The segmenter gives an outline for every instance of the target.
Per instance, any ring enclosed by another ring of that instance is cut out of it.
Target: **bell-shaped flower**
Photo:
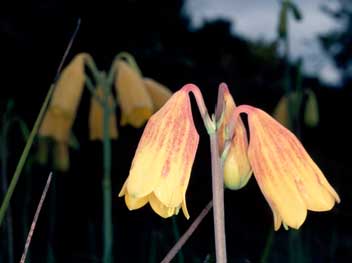
[[[95,91],[95,95],[91,97],[91,102],[89,116],[89,136],[90,140],[103,140],[103,128],[104,108],[102,104],[104,97],[104,91],[102,87],[97,87]],[[108,98],[109,114],[109,137],[112,139],[117,139],[118,135],[118,131],[116,125],[116,118],[115,111],[113,105],[113,98],[111,93]]]
[[[45,114],[38,132],[39,136],[51,138],[55,141],[54,152],[54,158],[55,166],[58,170],[65,171],[67,170],[69,165],[68,152],[68,147],[71,131],[71,129],[75,119],[78,107],[83,91],[85,79],[84,68],[85,60],[89,58],[89,54],[82,53],[75,56],[68,66],[63,70],[57,82],[47,111]]]
[[[311,89],[307,89],[306,91],[307,97],[306,104],[305,102],[304,117],[304,123],[309,127],[315,127],[318,125],[319,121],[319,111],[318,102],[315,94]]]
[[[59,142],[55,144],[53,150],[53,164],[55,169],[60,171],[64,172],[68,170],[70,165],[69,152],[69,150],[67,144]]]
[[[220,118],[220,125],[218,129],[218,137],[219,153],[222,154],[226,146],[230,148],[227,149],[227,156],[224,162],[224,184],[228,189],[237,190],[245,186],[250,178],[252,173],[247,154],[248,146],[248,141],[245,127],[241,119],[237,118],[234,123],[236,123],[235,127],[230,127],[231,120],[233,120],[233,116],[236,105],[225,83],[220,85],[220,86],[221,101],[217,103],[222,103],[222,111],[217,113],[217,118]]]
[[[282,125],[291,130],[293,130],[295,121],[299,120],[299,116],[302,100],[303,95],[302,92],[299,92],[295,91],[288,94],[283,95],[275,108],[273,115],[274,118],[282,124]]]
[[[155,112],[161,108],[172,95],[172,93],[167,87],[160,83],[150,78],[144,78],[143,81],[147,90],[149,95],[151,98],[153,105],[153,112]]]
[[[250,137],[248,151],[249,160],[258,184],[273,212],[274,220],[275,230],[279,229],[282,222],[286,228],[288,226],[297,229],[304,223],[307,214],[307,210],[316,211],[325,211],[330,210],[334,206],[335,202],[340,202],[339,196],[328,182],[319,168],[311,158],[297,138],[287,129],[280,124],[265,112],[257,108],[246,105],[242,105],[235,109],[235,116],[238,116],[241,112],[247,113],[249,126]]]
[[[77,110],[83,91],[85,79],[84,69],[85,59],[90,55],[83,53],[76,55],[69,65],[62,72],[57,82],[50,104],[41,124],[39,131],[39,135],[45,137],[50,137],[59,142],[68,143],[72,126],[76,115]]]
[[[137,148],[128,177],[120,192],[119,196],[125,196],[125,200],[127,207],[131,210],[140,208],[149,202],[153,210],[162,217],[166,218],[178,213],[181,206],[185,216],[189,218],[186,203],[185,195],[199,140],[199,136],[194,126],[189,96],[189,92],[193,92],[198,88],[191,84],[185,86],[171,97],[162,108],[149,119]]]
[[[133,69],[128,63],[121,59],[119,59],[115,62],[116,68],[115,87],[119,105],[121,110],[121,125],[125,125],[129,124],[137,128],[141,127],[148,119],[152,115],[153,111],[153,105],[152,101],[144,84],[143,79],[139,72]]]

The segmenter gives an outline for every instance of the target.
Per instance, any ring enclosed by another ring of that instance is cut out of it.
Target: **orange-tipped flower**
[[[298,229],[304,222],[307,214],[307,210],[316,211],[325,211],[330,210],[334,206],[335,202],[340,202],[339,196],[328,182],[321,171],[308,154],[297,138],[288,130],[263,111],[259,109],[247,105],[243,105],[236,108],[235,113],[236,117],[242,112],[247,113],[250,132],[250,141],[248,151],[248,156],[256,179],[261,190],[273,211],[275,230],[279,229],[282,221],[285,227],[289,226],[293,228]]]
[[[143,80],[146,88],[151,99],[153,104],[153,112],[155,112],[161,108],[172,95],[172,93],[168,88],[154,80],[149,78],[144,78]]]
[[[223,115],[220,127],[218,129],[218,136],[219,154],[223,152],[226,142],[231,144],[224,162],[224,184],[228,189],[237,190],[245,186],[250,178],[252,173],[247,154],[248,146],[247,134],[242,120],[238,117],[235,121],[236,125],[234,127],[232,138],[229,138],[229,133],[232,133],[231,128],[229,124],[233,118],[234,111],[236,107],[235,103],[226,85],[221,83],[220,88],[223,95]]]
[[[185,86],[171,97],[163,107],[150,118],[145,128],[134,157],[129,175],[119,195],[124,196],[127,207],[131,210],[140,208],[149,202],[153,210],[162,217],[166,218],[178,213],[181,206],[185,216],[189,219],[189,216],[186,205],[185,195],[199,140],[199,136],[194,126],[189,96],[189,92],[199,91],[198,88],[191,84]]]
[[[98,99],[99,98],[103,101],[104,92],[102,87],[97,87],[96,91],[96,97],[92,95],[89,117],[89,134],[90,140],[103,140],[103,123],[104,111],[103,106]],[[109,135],[111,139],[117,139],[118,135],[116,124],[116,117],[115,112],[113,108],[113,98],[111,94],[110,94],[108,99],[108,103],[110,108],[109,125]]]
[[[84,68],[85,59],[90,55],[83,53],[76,55],[69,65],[64,69],[59,78],[56,85],[48,110],[45,115],[39,131],[39,135],[47,137],[50,137],[59,142],[63,142],[68,143],[71,129],[74,121],[81,96],[83,91],[85,79]]]
[[[137,128],[141,127],[148,119],[152,115],[153,111],[153,104],[151,99],[149,95],[143,82],[142,76],[128,64],[122,59],[119,59],[115,62],[116,64],[117,73],[115,83],[116,91],[119,103],[121,110],[121,125],[125,125],[129,124]]]

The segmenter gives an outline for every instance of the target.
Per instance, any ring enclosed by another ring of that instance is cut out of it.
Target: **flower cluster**
[[[218,102],[220,111],[216,112],[216,130],[220,155],[224,169],[224,183],[226,187],[235,190],[244,187],[253,173],[262,192],[273,212],[275,231],[282,225],[298,229],[304,223],[308,210],[315,211],[326,211],[332,209],[335,203],[340,201],[339,197],[294,134],[262,110],[248,105],[236,106],[230,93],[225,84],[221,84]],[[140,208],[149,202],[155,212],[165,218],[177,214],[181,207],[185,216],[189,218],[186,206],[185,195],[190,176],[191,170],[198,144],[198,135],[194,126],[189,95],[190,91],[194,94],[203,119],[207,114],[200,90],[194,84],[188,84],[174,94],[164,106],[150,118],[145,128],[134,157],[128,178],[123,186],[119,196],[124,196],[127,207],[131,210]],[[248,114],[248,123],[249,143],[247,136],[247,131],[241,119],[240,113]]]
[[[301,113],[302,113],[305,126],[312,127],[312,128],[317,126],[319,122],[319,109],[317,99],[315,94],[312,89],[306,89],[303,91],[294,91],[281,97],[273,113],[274,118],[290,130],[294,130],[295,126],[295,122],[299,122],[301,118]]]
[[[115,110],[114,105],[116,104],[120,107],[121,113],[121,126],[129,124],[137,128],[142,126],[152,114],[158,110],[171,96],[172,92],[163,85],[152,79],[143,78],[134,61],[133,66],[118,56],[114,62],[111,70],[115,80],[115,86],[117,98],[116,102],[110,89],[106,91],[99,81],[100,76],[100,72],[93,72],[93,76],[98,76],[95,80],[96,87],[91,87],[92,94],[89,115],[89,138],[92,140],[103,140],[103,132],[104,99],[109,108],[109,135],[110,139],[117,139],[118,134]],[[54,160],[57,169],[63,171],[67,170],[69,165],[68,148],[71,136],[71,132],[85,85],[93,82],[91,81],[87,82],[88,77],[85,73],[86,67],[97,71],[93,60],[89,54],[82,53],[75,56],[71,62],[62,72],[58,80],[48,109],[44,116],[39,132],[40,137],[50,138],[54,140]],[[47,151],[45,140],[41,140],[39,146],[40,149]],[[42,153],[41,156],[46,156],[48,153]],[[127,56],[132,60],[131,54]]]

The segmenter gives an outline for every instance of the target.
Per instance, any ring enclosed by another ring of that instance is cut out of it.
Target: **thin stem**
[[[79,29],[81,20],[79,18],[77,25],[73,34],[70,40],[62,58],[59,66],[56,73],[53,84],[50,87],[36,120],[28,139],[17,166],[9,186],[9,188],[5,196],[0,209],[0,226],[1,226],[11,198],[18,181],[20,175],[24,166],[25,162],[27,158],[35,137],[39,129],[41,122],[50,100],[52,94],[54,90],[55,84],[61,71],[63,65],[70,50]]]
[[[43,191],[37,208],[32,222],[30,230],[28,234],[24,249],[20,262],[20,263],[24,263],[27,255],[29,246],[31,242],[31,241],[36,225],[42,206],[44,201],[51,182],[52,176],[52,172],[50,172],[45,187]]]
[[[34,125],[32,130],[27,141],[24,149],[20,158],[10,184],[3,201],[0,210],[0,227],[2,223],[6,212],[8,208],[9,204],[11,198],[18,181],[19,177],[21,173],[27,158],[35,137],[38,131],[44,114],[46,110],[48,105],[55,86],[52,84],[47,94]]]
[[[109,130],[110,132],[109,125],[110,110],[109,103],[110,87],[108,86],[105,78],[102,78],[104,94],[103,103],[104,103],[103,124],[103,180],[102,184],[103,196],[103,239],[103,263],[111,263],[113,260],[112,250],[113,242],[113,235],[112,214],[111,181],[111,144]]]
[[[119,59],[124,59],[141,77],[142,75],[142,73],[134,57],[130,53],[126,52],[121,52],[115,57],[114,62],[115,62]]]
[[[89,77],[89,75],[88,77],[86,74],[85,79],[86,86],[91,94],[96,100],[100,105],[100,106],[104,107],[104,103],[102,98],[97,95],[95,86],[94,86],[92,81]]]
[[[224,208],[224,188],[223,169],[219,155],[217,136],[217,133],[209,134],[210,138],[211,153],[212,175],[212,180],[213,204],[214,226],[215,238],[216,258],[216,262],[221,263],[227,262],[226,249],[225,223]]]
[[[191,91],[195,97],[197,105],[202,117],[205,126],[210,137],[211,153],[212,177],[212,184],[213,202],[214,210],[213,208],[214,222],[215,245],[216,253],[216,261],[219,263],[223,263],[227,262],[226,251],[226,244],[224,210],[224,190],[223,167],[219,153],[217,137],[217,128],[215,115],[211,116],[214,118],[210,119],[210,118],[202,96],[200,91],[198,87],[192,84],[189,84],[184,87],[186,91]],[[222,103],[218,103],[218,107],[216,110],[219,116],[219,107],[223,107]],[[222,92],[218,93],[222,95]],[[221,88],[223,91],[224,87]]]
[[[270,255],[271,249],[273,243],[274,237],[274,229],[272,228],[270,228],[266,241],[265,247],[263,252],[261,258],[260,262],[263,263],[267,263]]]
[[[156,242],[157,244],[157,233],[154,231],[152,231],[150,235],[150,241],[149,256],[148,261],[149,263],[153,263],[157,262],[156,257],[157,247]],[[175,254],[176,255],[177,251]]]
[[[173,233],[176,241],[180,239],[180,235],[176,219],[175,215],[173,218],[172,216],[172,223]],[[182,251],[180,250],[178,254],[178,263],[184,263],[184,257]]]
[[[96,87],[94,85],[92,81],[88,75],[87,76],[86,74],[85,79],[86,86],[93,97],[102,107],[104,107],[104,103],[103,99],[99,96],[98,95],[96,91]],[[110,104],[112,104],[109,108],[110,113],[114,111],[117,106],[115,102],[113,101],[112,100]],[[111,87],[111,85],[109,81],[106,81],[108,87]],[[96,72],[92,75],[98,75],[98,73]]]
[[[161,262],[162,263],[166,263],[171,262],[171,261],[186,242],[197,228],[211,209],[213,205],[213,201],[210,201],[186,231],[178,241]]]

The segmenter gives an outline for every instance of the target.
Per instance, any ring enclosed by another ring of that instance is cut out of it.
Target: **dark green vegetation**
[[[112,58],[120,51],[127,51],[133,54],[144,74],[159,80],[174,91],[186,83],[193,82],[201,88],[207,104],[214,105],[219,82],[226,82],[229,86],[237,104],[252,104],[271,112],[284,92],[285,61],[277,54],[277,43],[253,43],[230,33],[230,23],[222,20],[208,23],[196,31],[190,31],[187,15],[181,12],[183,1],[129,1],[125,0],[112,2],[78,3],[49,2],[23,3],[9,2],[3,8],[16,15],[0,16],[0,73],[1,79],[0,114],[4,114],[10,97],[15,101],[15,111],[29,126],[33,125],[41,104],[54,76],[61,57],[79,16],[82,20],[81,28],[71,51],[68,61],[78,52],[89,52],[102,69],[109,69]],[[287,262],[291,251],[299,251],[305,262],[349,262],[352,258],[352,229],[350,223],[352,215],[351,166],[349,149],[351,145],[349,118],[352,88],[350,71],[345,71],[345,84],[339,89],[332,89],[321,85],[317,79],[303,77],[302,88],[311,88],[316,92],[320,109],[320,122],[317,128],[303,128],[301,134],[302,142],[340,195],[342,202],[331,213],[310,213],[299,235],[289,235],[284,229],[275,234],[268,262]],[[73,130],[80,144],[80,149],[70,151],[71,170],[66,173],[55,172],[51,186],[30,247],[29,262],[99,262],[103,250],[101,246],[102,205],[101,195],[102,164],[101,143],[88,141],[88,117],[89,95],[86,90]],[[175,242],[172,220],[165,220],[157,216],[147,207],[130,213],[124,203],[117,195],[128,173],[132,158],[142,131],[127,127],[119,129],[120,138],[112,143],[112,179],[115,262],[157,262],[163,257]],[[227,243],[229,262],[259,262],[273,224],[272,213],[253,178],[247,187],[237,192],[225,190]],[[22,175],[11,203],[14,244],[14,262],[19,262],[29,225],[51,167],[41,167],[34,163]],[[207,140],[201,140],[187,193],[188,207],[192,221],[211,198],[210,156]],[[214,254],[212,217],[208,216],[183,249],[184,262],[212,262]],[[340,11],[340,16],[347,16],[349,22],[340,37],[325,36],[333,43],[343,45],[343,52],[337,58],[337,62],[343,68],[351,62],[351,12]],[[19,130],[10,134],[7,143],[8,154],[7,179],[10,180],[24,146]],[[7,262],[7,224],[0,228],[0,262]],[[184,232],[190,223],[180,215],[176,218],[180,233]],[[200,116],[194,118],[201,136],[206,137]],[[294,61],[290,72],[295,87],[296,67]],[[31,151],[33,159],[36,152],[35,146]]]

